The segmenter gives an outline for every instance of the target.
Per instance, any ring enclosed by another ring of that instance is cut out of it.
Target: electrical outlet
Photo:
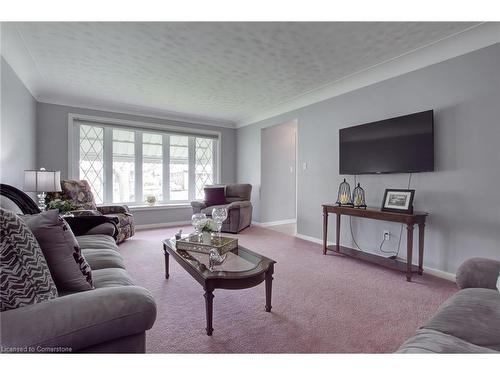
[[[390,240],[390,232],[388,230],[384,230],[383,233],[383,237],[384,241],[386,241]]]

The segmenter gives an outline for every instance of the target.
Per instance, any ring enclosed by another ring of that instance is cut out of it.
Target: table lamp
[[[57,192],[61,191],[60,180],[60,171],[48,171],[44,168],[40,168],[40,170],[25,170],[24,191],[29,192],[36,192],[38,199],[38,205],[40,210],[44,211],[46,206],[45,203],[46,192]]]

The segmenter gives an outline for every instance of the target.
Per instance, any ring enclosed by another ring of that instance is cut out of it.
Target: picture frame
[[[413,213],[413,202],[414,198],[415,190],[411,189],[386,189],[384,195],[381,210],[384,211],[411,214]]]

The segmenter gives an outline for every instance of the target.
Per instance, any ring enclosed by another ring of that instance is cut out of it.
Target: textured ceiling
[[[345,77],[471,27],[473,23],[423,23],[419,22],[373,23],[162,23],[17,23],[13,25],[21,36],[39,74],[36,84],[41,98],[64,97],[80,99],[84,102],[119,103],[133,107],[169,111],[230,122],[236,122],[327,84]]]

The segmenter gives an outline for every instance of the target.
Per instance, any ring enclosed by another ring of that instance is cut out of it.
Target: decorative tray
[[[207,254],[209,254],[211,249],[216,249],[220,256],[238,247],[238,241],[236,238],[222,237],[217,237],[199,236],[195,234],[191,234],[176,241],[176,249],[179,250],[189,251]]]

